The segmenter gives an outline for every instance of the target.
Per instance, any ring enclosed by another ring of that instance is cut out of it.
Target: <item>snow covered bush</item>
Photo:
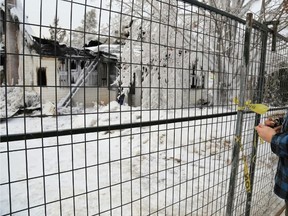
[[[123,45],[121,58],[122,66],[118,79],[120,87],[127,96],[132,83],[141,90],[141,103],[143,107],[160,108],[186,107],[190,93],[194,93],[188,88],[191,83],[191,74],[195,67],[195,75],[200,78],[205,74],[207,92],[203,92],[211,103],[223,105],[231,104],[234,97],[239,96],[237,90],[240,84],[240,75],[243,70],[243,50],[245,26],[227,17],[218,15],[212,12],[174,0],[167,1],[119,0],[113,0],[121,9],[121,14],[116,14],[108,35],[113,35],[113,32],[125,32],[125,37],[121,37],[120,41]],[[271,19],[276,9],[282,9],[278,1],[261,1],[261,7],[254,1],[221,1],[217,2],[203,0],[204,3],[237,15],[245,19],[246,13],[253,12],[254,18],[260,20]],[[260,54],[255,52],[250,56],[251,61],[259,61]],[[253,32],[255,40],[253,46],[258,46],[260,42],[257,34]],[[281,29],[288,25],[280,21],[287,16],[279,15]],[[247,91],[247,99],[253,99],[253,89]],[[208,79],[213,75],[213,83]],[[136,81],[132,79],[136,74]],[[248,81],[253,84],[254,79]],[[255,70],[251,67],[251,73]]]
[[[141,19],[134,18],[130,28],[129,37],[122,49],[122,67],[118,79],[123,91],[127,94],[133,81],[133,76],[136,77],[135,81],[136,91],[141,88],[142,92],[137,95],[142,95],[142,101],[141,103],[143,107],[160,108],[188,107],[188,98],[190,87],[190,78],[192,70],[200,79],[204,70],[209,72],[207,61],[208,59],[199,53],[195,52],[197,44],[195,38],[196,32],[191,42],[191,31],[186,31],[191,27],[191,23],[186,24],[177,18],[179,11],[171,5],[165,4],[162,5],[156,2],[151,3],[145,2],[143,7],[147,13],[149,11],[154,21],[149,17]],[[128,20],[124,16],[123,21]],[[177,2],[173,1],[174,5]]]
[[[15,113],[18,109],[26,107],[39,107],[40,105],[40,100],[39,96],[36,92],[32,91],[27,91],[23,92],[23,88],[17,87],[18,86],[14,87],[6,87],[8,88],[1,87],[0,90],[0,102],[1,100],[0,109],[0,118],[6,118]],[[24,97],[25,94],[25,99]]]

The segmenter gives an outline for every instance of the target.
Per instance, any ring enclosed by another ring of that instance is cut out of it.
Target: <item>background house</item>
[[[34,90],[41,94],[44,99],[58,104],[59,107],[64,106],[73,105],[81,103],[91,107],[95,102],[105,104],[116,99],[116,88],[111,88],[111,84],[116,80],[116,74],[117,56],[103,51],[95,52],[88,49],[78,49],[62,45],[55,41],[33,37],[35,41],[33,48],[37,54],[35,57],[36,61],[34,64]]]
[[[17,3],[10,8],[6,14],[5,9],[1,3],[0,12],[1,20],[0,25],[1,59],[0,72],[1,84],[5,83],[8,86],[25,86],[25,91],[33,91],[37,92],[43,104],[49,101],[54,104],[58,104],[58,107],[79,104],[84,104],[91,107],[95,103],[105,104],[116,99],[117,93],[115,88],[111,88],[111,84],[115,81],[116,77],[117,56],[105,51],[98,50],[94,52],[88,49],[89,46],[95,46],[95,43],[88,44],[84,49],[79,49],[60,44],[56,41],[32,36],[33,32],[29,25],[25,25],[25,30],[21,24],[26,20],[23,21],[22,6]],[[10,26],[4,24],[5,16],[9,22]],[[15,51],[9,47],[13,45]],[[12,53],[12,55],[7,55],[7,53]],[[7,80],[3,79],[7,76]]]

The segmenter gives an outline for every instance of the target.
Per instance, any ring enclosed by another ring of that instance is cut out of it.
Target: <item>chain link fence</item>
[[[215,8],[193,0],[178,1],[174,0],[143,1],[137,0],[94,1],[74,0],[26,0],[20,1],[6,0],[1,2],[1,92],[0,193],[0,215],[177,215],[275,215],[284,205],[284,201],[276,197],[273,192],[274,177],[278,159],[271,151],[269,144],[260,141],[254,127],[268,117],[286,113],[288,106],[288,39],[277,33],[277,22],[260,23],[254,20],[252,14],[247,14],[246,20]],[[266,104],[271,109],[261,116],[251,111],[251,104]]]

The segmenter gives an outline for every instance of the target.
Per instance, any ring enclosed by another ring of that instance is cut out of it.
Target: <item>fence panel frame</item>
[[[8,118],[5,121],[7,132],[5,135],[1,135],[0,145],[1,144],[7,143],[7,150],[0,153],[7,154],[8,168],[8,172],[10,172],[10,168],[9,161],[10,163],[9,154],[12,152],[8,149],[10,144],[15,141],[25,141],[25,143],[30,140],[41,139],[43,145],[45,138],[57,137],[57,139],[60,137],[70,135],[73,141],[73,136],[83,134],[85,135],[85,142],[86,144],[86,135],[90,133],[97,133],[97,141],[99,144],[98,137],[99,132],[109,132],[119,130],[121,135],[121,130],[129,129],[132,133],[132,129],[140,129],[141,132],[143,127],[149,127],[151,133],[151,126],[158,126],[158,137],[159,135],[159,127],[166,125],[166,130],[168,133],[167,124],[174,124],[174,134],[176,129],[176,123],[181,123],[181,130],[182,128],[182,123],[188,123],[193,120],[195,129],[195,122],[199,120],[206,120],[217,118],[237,115],[237,119],[235,131],[235,137],[233,143],[233,151],[232,162],[228,195],[227,198],[226,215],[233,215],[235,212],[233,206],[235,203],[235,193],[238,174],[240,145],[241,145],[241,139],[236,139],[236,137],[241,137],[243,130],[243,126],[244,116],[252,112],[241,110],[227,112],[207,114],[209,115],[191,116],[185,117],[183,116],[175,118],[160,120],[162,119],[154,120],[146,121],[132,122],[123,124],[109,125],[105,126],[87,127],[74,129],[71,124],[71,129],[67,129],[61,130],[36,132],[20,134],[9,134],[8,129]],[[240,71],[243,73],[240,88],[240,92],[245,92],[246,86],[245,78],[249,72],[249,55],[251,34],[251,30],[253,29],[261,32],[261,45],[260,66],[257,78],[258,78],[256,92],[254,93],[253,102],[258,103],[262,103],[263,99],[265,69],[267,58],[267,48],[268,50],[267,42],[269,34],[273,33],[276,38],[288,42],[288,39],[282,36],[266,26],[266,25],[258,22],[252,19],[251,14],[247,16],[246,22],[240,18],[226,12],[194,0],[182,0],[184,2],[201,9],[207,10],[213,13],[229,18],[237,23],[246,24],[245,44],[243,54],[245,61],[244,69]],[[250,171],[251,193],[246,193],[245,210],[245,215],[247,216],[251,215],[254,184],[256,184],[254,180],[258,151],[258,134],[253,130],[253,144],[251,145],[252,151],[250,157]],[[13,212],[12,208],[10,174],[9,175],[8,183],[10,196],[9,195],[10,203],[10,213],[16,213],[20,211]],[[255,114],[254,121],[254,126],[257,126],[260,122],[262,117],[258,114]],[[240,98],[240,107],[244,107],[245,101],[245,94],[243,93]],[[30,214],[29,195],[29,187],[27,190],[28,214]],[[62,215],[61,202],[63,200],[61,196],[61,192],[59,192],[60,212]],[[86,197],[87,214],[89,213],[88,206],[88,191]],[[99,215],[106,212],[101,212],[100,204],[100,200],[97,201],[99,202],[98,211]],[[180,201],[175,202],[177,203],[172,203],[172,210],[174,205],[179,204],[179,214],[180,212]],[[26,165],[28,164],[27,153],[28,149],[25,150],[26,156]],[[74,211],[75,215],[75,196],[73,193]],[[59,177],[59,191],[61,191],[61,181]],[[47,212],[46,205],[50,203],[44,202],[46,214]],[[44,155],[44,146],[42,146],[42,154]],[[0,183],[0,187],[7,184],[5,183]],[[278,109],[283,110],[288,107],[282,107]],[[173,170],[176,162],[173,160]],[[109,106],[109,116],[110,118],[111,111]],[[71,147],[73,148],[74,144],[72,140]],[[6,97],[5,101],[7,106],[8,102]],[[28,169],[26,166],[26,175],[28,173]],[[7,93],[7,85],[5,85],[6,91]],[[109,146],[111,141],[109,136]],[[87,170],[87,160],[85,166]],[[165,210],[170,206],[165,206]],[[276,110],[279,110],[277,109],[271,109],[271,111]],[[43,157],[43,167],[44,165],[44,156]],[[142,202],[142,196],[139,201]],[[142,42],[140,46],[144,46]],[[85,153],[87,146],[85,145]],[[86,191],[87,189],[87,181],[86,183]],[[193,215],[193,211],[189,213]],[[43,196],[46,196],[45,191]],[[132,207],[130,212],[133,212]],[[130,159],[132,162],[132,155]],[[28,176],[26,180],[28,183]],[[203,212],[203,205],[202,207],[202,214]],[[131,183],[131,188],[132,186],[132,178]],[[85,11],[87,9],[85,5]],[[273,43],[276,43],[275,39]],[[143,66],[142,62],[140,66]],[[25,96],[25,90],[24,92],[24,98]],[[157,153],[159,154],[159,148]],[[181,196],[179,194],[179,200]],[[132,204],[135,201],[131,201]],[[109,209],[111,212],[113,209]],[[45,179],[46,176],[43,174]],[[159,209],[157,209],[158,214]],[[260,94],[256,93],[260,92]],[[121,12],[122,14],[122,7]],[[143,14],[143,7],[142,12]],[[6,23],[6,16],[5,21]],[[56,70],[56,63],[55,68]],[[6,114],[7,116],[7,109]],[[182,140],[182,133],[181,138]],[[59,158],[59,151],[58,156]]]

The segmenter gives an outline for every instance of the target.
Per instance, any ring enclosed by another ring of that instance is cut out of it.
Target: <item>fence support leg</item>
[[[233,143],[233,149],[232,158],[231,171],[229,184],[229,188],[227,200],[226,216],[232,216],[233,210],[234,198],[235,190],[235,186],[237,179],[238,170],[239,162],[239,154],[241,142],[242,133],[243,119],[244,109],[238,109],[237,114],[235,137]],[[250,46],[251,36],[253,17],[252,13],[248,13],[246,17],[245,42],[244,40],[244,50],[243,54],[244,64],[240,74],[240,91],[241,93],[239,99],[239,107],[244,107],[245,103],[246,81],[249,71],[249,62]]]
[[[256,92],[254,94],[253,102],[257,103],[261,103],[263,99],[264,82],[265,68],[266,57],[267,41],[268,32],[267,32],[263,30],[261,33],[261,48],[260,65],[257,84]],[[253,141],[251,157],[250,168],[250,176],[251,190],[247,195],[245,214],[245,216],[249,216],[251,212],[251,205],[253,188],[254,178],[255,174],[256,160],[258,145],[258,134],[254,129],[253,136]],[[257,113],[255,117],[255,121],[254,125],[256,126],[260,123],[260,119],[262,117],[258,114]]]

